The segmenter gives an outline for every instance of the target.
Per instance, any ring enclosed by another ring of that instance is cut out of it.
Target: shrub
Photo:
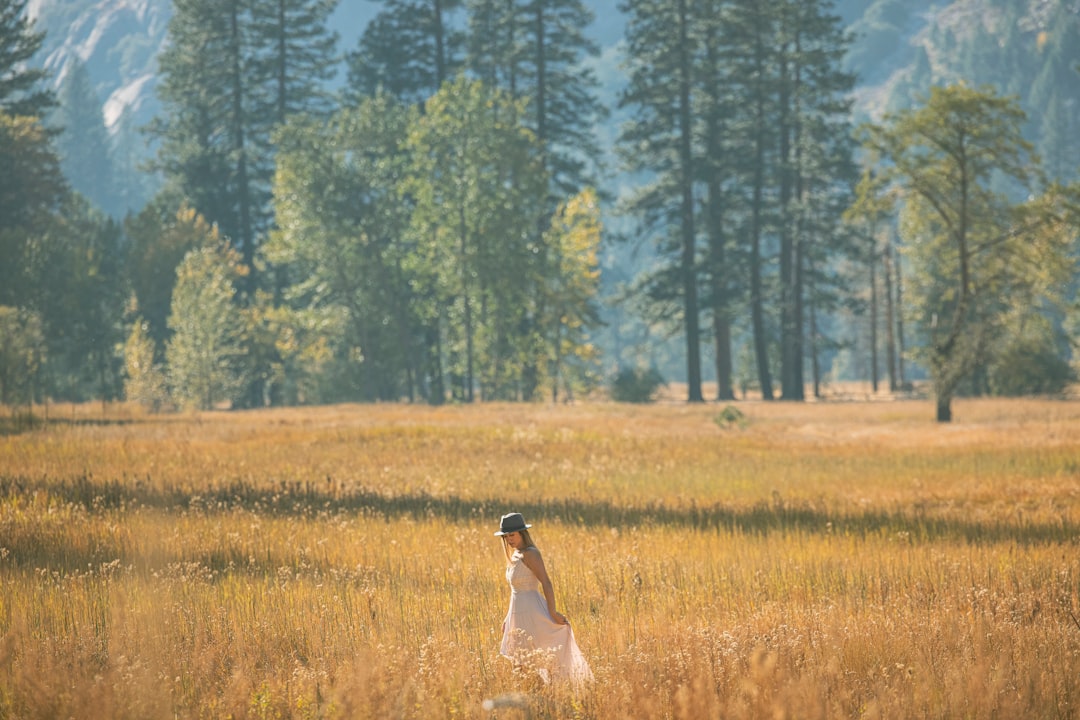
[[[641,403],[654,402],[657,391],[664,383],[664,379],[655,368],[644,369],[628,368],[621,368],[613,380],[611,388],[611,398],[618,402]]]
[[[1014,396],[1063,393],[1071,382],[1075,379],[1075,374],[1067,361],[1048,343],[1034,345],[1015,341],[997,358],[989,373],[989,383],[992,394],[1002,396]]]

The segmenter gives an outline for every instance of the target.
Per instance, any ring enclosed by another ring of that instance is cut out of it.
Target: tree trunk
[[[768,363],[763,302],[761,243],[764,194],[765,135],[766,121],[764,88],[758,86],[755,101],[755,156],[753,170],[751,221],[751,252],[750,265],[751,315],[755,353],[760,388],[764,400],[773,400],[772,381]],[[759,30],[755,45],[755,58],[758,78],[763,78],[765,70],[763,41]]]
[[[939,391],[936,398],[936,420],[940,423],[946,423],[951,422],[952,418],[951,407],[951,393],[944,393]]]
[[[878,303],[876,271],[877,267],[877,254],[875,250],[876,239],[872,231],[870,237],[869,279],[870,283],[870,355],[872,391],[875,395],[878,391],[879,380],[878,373],[878,358],[877,351],[878,341],[877,337],[878,325]]]
[[[678,9],[680,61],[679,76],[679,150],[681,170],[682,200],[681,209],[681,236],[682,240],[681,269],[686,333],[688,402],[703,402],[701,383],[699,310],[696,265],[693,188],[692,133],[690,101],[691,75],[688,41],[688,11],[685,0],[679,0]]]
[[[888,239],[883,253],[886,313],[886,356],[888,371],[890,392],[894,393],[900,388],[897,378],[896,357],[896,317],[892,276],[893,270],[893,263],[891,239]]]

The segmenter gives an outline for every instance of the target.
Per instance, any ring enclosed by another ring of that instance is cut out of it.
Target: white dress
[[[535,667],[546,682],[550,677],[578,682],[592,680],[592,674],[586,661],[576,643],[570,624],[561,625],[554,622],[550,614],[538,579],[524,563],[522,552],[514,551],[505,575],[511,588],[509,608],[503,624],[503,636],[499,652],[521,667]]]

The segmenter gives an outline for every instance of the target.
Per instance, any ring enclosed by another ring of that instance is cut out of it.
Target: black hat
[[[533,526],[525,523],[524,519],[521,513],[510,513],[502,516],[500,522],[500,530],[494,533],[495,536],[502,536],[514,532],[519,532]]]

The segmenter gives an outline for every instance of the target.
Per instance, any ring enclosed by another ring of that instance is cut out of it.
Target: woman
[[[493,534],[502,538],[507,562],[506,577],[512,589],[508,612],[504,621],[500,654],[510,659],[518,668],[535,667],[545,682],[551,677],[579,682],[593,679],[591,671],[576,643],[569,622],[565,616],[556,610],[554,591],[539,550],[534,544],[528,531],[531,525],[526,524],[521,513],[508,513],[501,518],[499,531]]]

